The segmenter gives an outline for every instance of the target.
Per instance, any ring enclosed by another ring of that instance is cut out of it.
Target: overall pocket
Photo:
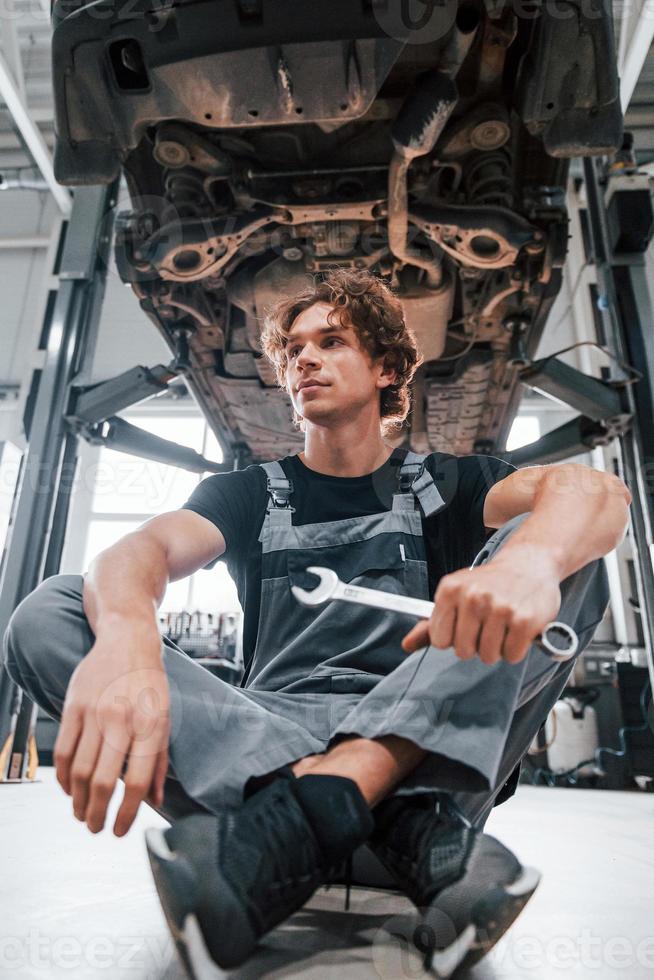
[[[341,581],[401,594],[404,588],[403,571],[406,565],[405,550],[397,533],[381,533],[372,538],[350,544],[306,550],[288,550],[287,555],[287,566],[289,583],[309,590],[318,584],[318,579],[305,570],[312,565],[332,569]]]
[[[314,621],[303,637],[316,655],[315,666],[304,679],[311,689],[327,693],[361,695],[368,693],[380,679],[396,667],[402,658],[401,640],[415,620],[384,609],[346,601],[335,601],[314,609]],[[289,583],[309,590],[317,585],[317,579],[305,570],[312,566],[331,568],[344,583],[399,595],[409,595],[411,581],[415,581],[416,562],[407,562],[400,534],[378,534],[374,538],[344,546],[287,552]]]

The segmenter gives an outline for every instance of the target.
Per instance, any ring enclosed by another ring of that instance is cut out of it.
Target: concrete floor
[[[58,786],[52,768],[42,766],[34,783],[0,785],[0,979],[151,980],[181,980],[185,977],[161,912],[146,856],[143,829],[168,824],[144,804],[128,836],[116,839],[110,831],[122,797],[122,783],[116,788],[104,832],[95,836],[73,817],[71,801]],[[468,975],[469,980],[551,980],[565,975],[566,980],[650,980],[654,973],[654,796],[647,794],[521,787],[512,801],[497,808],[485,828],[513,849],[523,863],[539,867],[544,876],[538,891],[506,936]],[[412,906],[399,895],[377,890],[353,889],[351,912],[343,911],[343,889],[320,890],[301,912],[265,938],[261,952],[231,977],[301,977],[307,980],[385,980],[423,976],[418,960],[405,954],[395,935],[406,931]],[[225,976],[213,969],[211,977]]]

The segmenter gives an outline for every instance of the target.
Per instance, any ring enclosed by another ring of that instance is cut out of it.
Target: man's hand
[[[518,553],[515,549],[503,559],[501,552],[489,562],[475,568],[460,570],[442,577],[434,597],[435,608],[430,619],[419,622],[403,639],[402,647],[408,654],[429,644],[438,648],[454,647],[457,657],[466,660],[478,655],[485,664],[492,665],[503,659],[512,664],[519,662],[525,657],[531,644],[548,623],[556,618],[561,604],[558,569],[545,550],[526,549]]]
[[[168,767],[169,717],[169,686],[161,655],[161,641],[156,625],[120,620],[96,642],[72,674],[63,707],[61,725],[53,752],[57,778],[64,791],[73,798],[74,815],[95,834],[104,828],[107,806],[126,764],[124,797],[114,826],[115,836],[122,836],[128,831],[144,798],[154,806],[160,806],[163,798],[163,786]]]

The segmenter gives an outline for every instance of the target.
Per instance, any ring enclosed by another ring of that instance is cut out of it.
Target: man
[[[421,911],[425,958],[440,977],[475,961],[500,938],[534,891],[540,877],[482,830],[486,817],[560,692],[573,665],[554,662],[532,641],[557,616],[577,630],[583,650],[606,609],[608,594],[602,557],[621,541],[628,521],[629,491],[618,478],[571,464],[518,471],[495,458],[433,453],[424,460],[387,443],[407,415],[409,383],[420,360],[397,299],[381,281],[366,273],[337,272],[272,311],[262,340],[306,437],[300,455],[203,480],[182,510],[158,516],[96,557],[85,576],[53,576],[17,608],[4,640],[9,673],[47,712],[63,719],[54,752],[58,780],[73,799],[74,813],[99,832],[117,779],[122,773],[126,789],[114,831],[126,833],[143,798],[174,818],[169,830],[146,832],[149,856],[166,917],[190,976],[195,977],[207,952],[224,969],[243,963],[262,935],[297,909],[366,842]],[[244,607],[245,676],[241,688],[229,687],[160,640],[155,613],[168,583],[214,563],[226,557]],[[295,603],[290,586],[316,584],[306,568],[324,565],[358,585],[436,600],[433,616],[417,624],[405,615],[335,602],[317,611]]]

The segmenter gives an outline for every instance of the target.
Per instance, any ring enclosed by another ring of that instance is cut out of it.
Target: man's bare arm
[[[225,551],[224,538],[211,522],[188,510],[161,514],[98,555],[92,562],[86,576],[83,593],[84,608],[96,642],[71,675],[62,711],[61,725],[53,751],[57,779],[66,793],[72,796],[75,815],[95,833],[103,828],[109,803],[119,777],[123,777],[126,791],[113,828],[116,835],[123,836],[132,824],[142,799],[161,807],[167,770],[170,723],[170,696],[156,614],[169,581],[184,578]]]
[[[93,559],[85,576],[83,594],[84,610],[92,630],[97,635],[104,625],[113,625],[118,620],[149,623],[156,627],[156,611],[164,597],[168,583],[188,576],[224,552],[226,547],[223,535],[210,521],[191,511],[179,510],[158,515],[101,552]]]
[[[458,657],[465,660],[476,655],[489,666],[503,659],[512,664],[523,660],[538,633],[558,615],[562,599],[560,585],[570,575],[619,546],[628,526],[631,495],[622,479],[575,463],[519,469],[498,483],[487,494],[484,509],[484,526],[498,526],[520,513],[530,513],[491,559],[477,567],[459,570],[441,577],[434,598],[435,608],[430,619],[419,622],[402,641],[404,651],[413,652],[428,644],[438,648],[454,647]]]

